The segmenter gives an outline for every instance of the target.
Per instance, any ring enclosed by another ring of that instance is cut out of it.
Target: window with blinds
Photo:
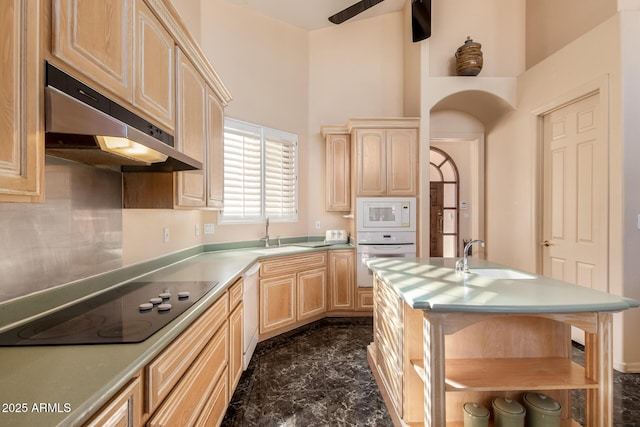
[[[219,218],[221,223],[238,223],[263,222],[267,216],[271,220],[284,222],[297,220],[297,135],[225,117],[224,142],[224,207]]]

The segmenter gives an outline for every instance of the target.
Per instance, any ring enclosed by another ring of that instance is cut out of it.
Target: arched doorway
[[[459,183],[458,170],[452,158],[443,150],[435,147],[430,147],[430,257],[458,257],[458,241],[459,217],[458,213],[459,189]]]

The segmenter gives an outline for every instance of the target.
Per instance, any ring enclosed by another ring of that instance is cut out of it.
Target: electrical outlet
[[[169,241],[169,229],[168,227],[164,227],[163,230],[163,242],[166,243]]]
[[[196,237],[200,235],[200,229],[199,224],[196,223],[195,225],[194,232]]]
[[[316,229],[320,229],[321,227],[321,223],[320,221],[316,221],[315,223],[315,227]]]
[[[214,224],[210,223],[206,223],[205,225],[204,223],[204,234],[214,234]]]

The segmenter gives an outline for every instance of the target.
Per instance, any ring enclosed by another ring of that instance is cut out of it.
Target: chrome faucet
[[[474,243],[480,243],[481,247],[485,247],[485,240],[473,240],[469,242],[465,245],[463,253],[464,253],[463,258],[457,260],[455,267],[456,271],[460,271],[467,272],[469,271],[468,261],[469,251]]]
[[[270,247],[269,234],[269,219],[270,218],[266,217],[265,236],[260,239],[261,240],[265,242],[265,247]]]

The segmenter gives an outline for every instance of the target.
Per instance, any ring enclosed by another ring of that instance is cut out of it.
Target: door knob
[[[544,241],[539,244],[542,246],[548,247],[553,245],[554,244],[547,240]]]

